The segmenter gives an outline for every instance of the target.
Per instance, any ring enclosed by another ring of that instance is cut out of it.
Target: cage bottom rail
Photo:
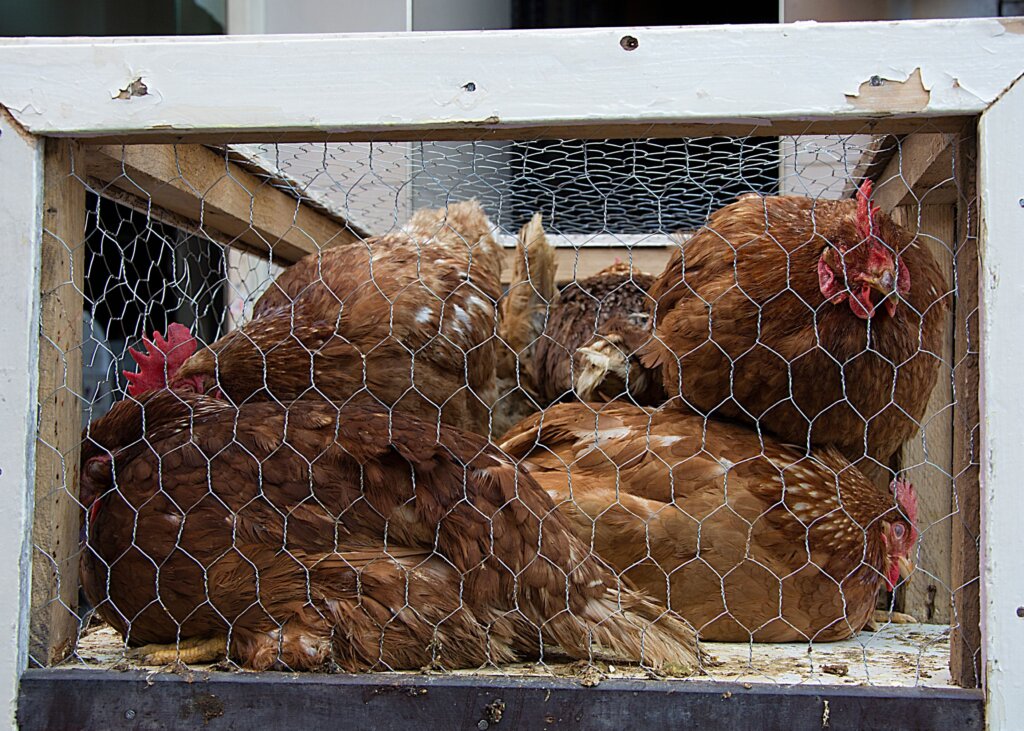
[[[147,729],[188,728],[223,729],[329,727],[390,729],[519,728],[578,728],[620,730],[641,723],[644,728],[801,729],[982,729],[984,697],[980,690],[819,686],[775,686],[699,681],[606,680],[591,689],[566,679],[387,675],[292,675],[281,673],[155,673],[33,668],[22,676],[18,719],[21,729],[124,728]]]

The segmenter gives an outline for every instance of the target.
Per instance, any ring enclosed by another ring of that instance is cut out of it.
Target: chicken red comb
[[[197,343],[187,327],[177,323],[173,323],[169,326],[166,339],[158,332],[154,332],[152,341],[143,337],[145,353],[130,348],[129,352],[139,368],[137,373],[123,372],[128,382],[127,394],[134,397],[151,390],[164,388],[184,362],[194,354],[197,348]]]
[[[879,207],[871,203],[870,199],[873,189],[873,182],[869,179],[865,179],[862,183],[857,192],[857,197],[858,201],[857,210],[858,231],[862,239],[867,239],[875,234],[875,228],[874,217],[880,211]]]
[[[911,482],[901,479],[896,479],[891,482],[890,488],[897,502],[906,516],[912,524],[916,523],[918,510],[918,506],[916,492]]]

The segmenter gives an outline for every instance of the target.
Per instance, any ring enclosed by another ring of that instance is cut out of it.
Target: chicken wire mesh
[[[70,179],[87,201],[84,233],[58,242],[66,268],[53,292],[80,296],[83,328],[66,342],[44,330],[40,357],[64,364],[64,382],[40,400],[65,399],[81,409],[83,434],[65,451],[41,411],[37,452],[57,469],[39,472],[36,504],[64,504],[75,546],[55,540],[53,526],[36,524],[32,662],[103,666],[218,662],[219,668],[472,671],[579,675],[587,682],[633,674],[800,683],[949,684],[950,631],[964,631],[964,578],[953,574],[958,533],[976,542],[958,493],[973,484],[974,393],[957,392],[957,371],[978,354],[968,307],[956,299],[961,258],[975,249],[966,147],[956,135],[927,130],[907,138],[858,135],[768,138],[265,144],[218,147],[77,148]],[[908,152],[922,139],[942,152],[922,178]],[[170,159],[171,176],[152,177],[144,161]],[[307,231],[311,216],[332,235]],[[966,458],[955,453],[966,430]]]

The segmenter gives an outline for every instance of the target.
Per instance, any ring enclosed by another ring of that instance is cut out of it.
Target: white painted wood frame
[[[43,139],[26,133],[0,108],[0,166],[6,181],[18,181],[0,193],[0,252],[0,290],[3,294],[3,315],[0,319],[0,408],[3,414],[4,431],[0,443],[0,491],[5,501],[0,514],[0,693],[0,726],[14,728],[19,677],[27,665],[32,551],[31,530],[34,503],[40,289],[40,256],[42,240]]]
[[[0,39],[0,103],[32,134],[129,139],[216,139],[235,143],[248,140],[321,139],[329,133],[379,139],[392,135],[449,140],[454,136],[574,135],[598,126],[639,135],[658,125],[682,125],[686,129],[776,132],[813,129],[814,121],[834,130],[844,121],[861,130],[870,121],[978,115],[1018,77],[1024,52],[1024,18],[1003,19],[658,28],[279,36],[248,36],[129,39]]]
[[[0,120],[0,166],[7,184],[0,199],[3,261],[0,277],[6,304],[1,322],[0,397],[9,426],[0,445],[0,481],[7,499],[0,515],[1,618],[6,632],[0,659],[0,691],[7,714],[0,722],[13,725],[17,680],[25,664],[39,301],[38,278],[41,214],[42,136],[66,136],[97,140],[219,142],[346,139],[454,139],[458,138],[874,131],[954,128],[981,114],[983,360],[983,632],[989,728],[1014,729],[1024,717],[1024,619],[1016,613],[1024,603],[1023,535],[1024,491],[1017,482],[1024,466],[1024,431],[1017,406],[1024,386],[1024,340],[1016,329],[1024,299],[1024,262],[1017,243],[1024,226],[1024,151],[1018,136],[1024,125],[1024,88],[1011,86],[1024,74],[1024,19],[977,20],[682,28],[655,28],[324,36],[151,39],[0,39],[0,105],[11,115]]]
[[[1024,149],[1020,137],[1024,124],[1024,83],[1018,82],[982,115],[979,127],[979,193],[981,209],[981,266],[979,272],[981,312],[981,421],[982,443],[981,496],[981,538],[982,546],[981,607],[983,657],[987,696],[987,722],[991,729],[1018,729],[1024,727],[1024,532],[1021,521],[1024,514],[1024,398],[1024,326],[1020,315],[1024,304],[1024,259],[1020,251],[1024,223]]]

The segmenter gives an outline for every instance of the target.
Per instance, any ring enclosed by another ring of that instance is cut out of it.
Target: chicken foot
[[[871,631],[877,631],[887,624],[914,624],[919,623],[918,619],[906,613],[876,609],[864,629]]]
[[[128,657],[141,664],[160,666],[179,662],[187,664],[191,664],[215,661],[224,658],[227,645],[227,637],[222,636],[206,638],[190,638],[175,644],[148,644],[128,651]]]

